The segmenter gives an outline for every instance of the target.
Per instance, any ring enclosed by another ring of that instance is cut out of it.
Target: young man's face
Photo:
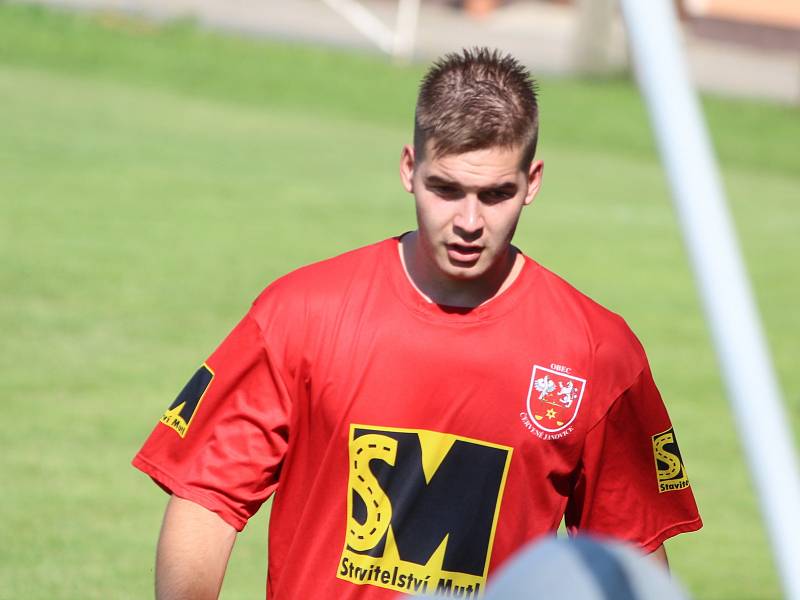
[[[497,271],[505,268],[511,242],[523,207],[531,203],[540,187],[543,166],[541,161],[535,161],[524,172],[520,167],[522,150],[496,147],[452,155],[434,156],[429,150],[422,161],[415,160],[413,147],[405,146],[401,160],[401,178],[405,188],[415,196],[420,247],[427,262],[448,279],[477,281],[483,278],[490,282]]]

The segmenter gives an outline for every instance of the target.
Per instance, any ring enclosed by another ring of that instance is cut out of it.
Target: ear
[[[413,180],[415,164],[415,155],[413,146],[407,144],[402,148],[400,163],[400,176],[403,186],[408,193],[413,193]]]
[[[527,181],[528,187],[526,195],[523,202],[526,206],[532,203],[534,199],[541,187],[544,166],[542,160],[538,160],[536,161],[532,161],[527,176]]]

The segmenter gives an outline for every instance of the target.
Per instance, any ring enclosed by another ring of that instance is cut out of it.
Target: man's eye
[[[494,203],[503,201],[511,198],[514,194],[508,191],[504,190],[488,190],[488,191],[481,193],[480,196],[481,201],[488,203]]]
[[[437,195],[443,198],[455,198],[459,197],[461,193],[459,189],[454,187],[442,186],[436,186],[430,189]]]

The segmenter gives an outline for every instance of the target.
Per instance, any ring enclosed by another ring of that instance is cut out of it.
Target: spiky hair
[[[448,54],[434,63],[422,81],[415,111],[414,144],[416,157],[421,160],[428,149],[437,156],[462,153],[492,147],[523,148],[521,168],[527,169],[534,157],[538,136],[537,85],[526,68],[510,55],[486,48],[479,47]],[[430,148],[425,147],[430,140]]]

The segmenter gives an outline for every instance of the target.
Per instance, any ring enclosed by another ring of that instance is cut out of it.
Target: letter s
[[[356,551],[365,551],[371,549],[381,540],[391,521],[392,508],[388,497],[369,468],[369,461],[379,459],[394,467],[397,451],[397,441],[390,437],[377,434],[365,434],[353,440],[350,445],[350,486],[362,499],[366,507],[366,519],[362,525],[350,514],[348,521],[347,544]]]
[[[668,466],[667,471],[658,471],[659,479],[664,480],[673,479],[681,473],[681,463],[678,457],[674,454],[666,450],[663,446],[674,442],[674,437],[670,432],[658,438],[655,442],[655,454],[657,458]]]

